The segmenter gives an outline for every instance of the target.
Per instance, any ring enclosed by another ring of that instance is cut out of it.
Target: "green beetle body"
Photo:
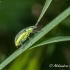
[[[18,46],[22,44],[28,37],[30,34],[31,33],[33,33],[33,30],[37,27],[33,26],[29,26],[31,27],[26,27],[28,28],[23,29],[16,35],[15,40],[15,45]]]

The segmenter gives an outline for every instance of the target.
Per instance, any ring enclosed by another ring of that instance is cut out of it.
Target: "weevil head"
[[[36,28],[38,27],[36,26],[31,26],[31,28],[35,29]]]

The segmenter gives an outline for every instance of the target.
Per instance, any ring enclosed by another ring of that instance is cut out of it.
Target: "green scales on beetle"
[[[35,25],[36,26],[30,26],[21,30],[16,36],[15,39],[15,44],[17,47],[21,45],[22,45],[23,42],[29,37],[30,33],[33,33],[35,28],[37,28],[37,26],[39,22],[43,16],[46,11],[48,7],[51,2],[51,0],[50,1],[46,7],[47,1],[47,0],[46,1],[41,13],[37,22]]]

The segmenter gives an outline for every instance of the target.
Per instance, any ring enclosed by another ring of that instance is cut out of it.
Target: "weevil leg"
[[[45,32],[43,30],[40,31]]]
[[[33,31],[32,33],[35,34],[37,33]]]
[[[29,41],[30,39],[31,45],[32,43],[31,38],[28,36]]]
[[[39,30],[35,30],[32,32],[36,33],[39,32],[43,32],[43,30],[37,31]]]
[[[35,33],[36,31],[36,33],[40,31],[36,30],[34,30]]]
[[[19,44],[22,46],[22,43]]]
[[[36,30],[33,30],[32,33],[36,34],[36,33],[40,31]]]

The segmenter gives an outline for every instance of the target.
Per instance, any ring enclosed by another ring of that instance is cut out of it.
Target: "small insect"
[[[16,35],[15,40],[15,45],[18,46],[22,45],[23,42],[29,37],[30,33],[34,33],[33,30],[37,27],[35,26],[32,26],[28,27],[24,29],[23,29]]]
[[[45,4],[39,17],[36,24],[34,25],[36,26],[31,26],[21,30],[16,36],[15,39],[15,44],[17,47],[21,45],[22,45],[23,42],[28,38],[29,38],[30,33],[33,33],[35,28],[37,28],[37,26],[43,16],[46,11],[52,0],[48,1],[48,5],[47,2],[47,0],[46,0]],[[46,5],[47,5],[47,6],[46,7]]]

